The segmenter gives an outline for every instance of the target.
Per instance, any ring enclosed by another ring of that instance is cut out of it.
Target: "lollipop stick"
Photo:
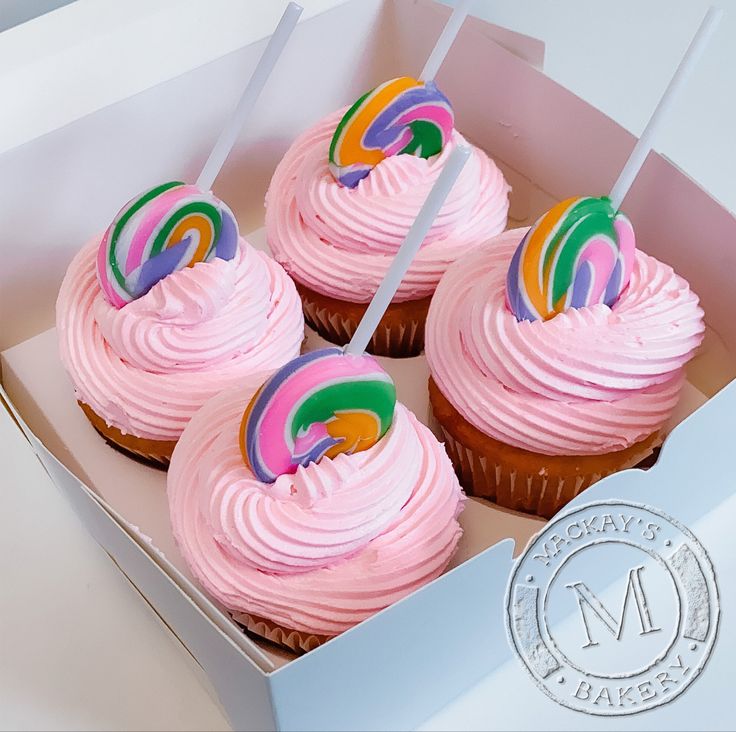
[[[653,140],[663,120],[669,111],[673,103],[708,44],[724,13],[721,9],[711,6],[707,12],[665,91],[611,191],[610,198],[614,209],[618,209],[644,163],[653,145]]]
[[[286,8],[257,65],[242,95],[232,116],[220,134],[195,184],[202,190],[210,190],[235,142],[238,135],[251,113],[259,96],[265,85],[301,15],[303,8],[294,2],[290,2]]]
[[[426,62],[419,78],[420,81],[426,82],[434,79],[465,19],[468,13],[473,0],[459,0],[452,13]]]
[[[452,187],[470,155],[470,148],[466,146],[457,146],[450,155],[424,203],[417,217],[410,228],[383,280],[370,303],[351,340],[345,348],[346,353],[356,355],[363,353],[386,310],[391,302],[401,282]]]

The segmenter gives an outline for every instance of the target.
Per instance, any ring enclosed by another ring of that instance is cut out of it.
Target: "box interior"
[[[57,458],[108,502],[141,537],[187,577],[169,531],[162,473],[120,455],[103,443],[76,407],[70,384],[57,358],[52,306],[66,265],[81,244],[103,228],[126,199],[161,179],[193,179],[241,86],[245,71],[253,66],[263,48],[257,43],[101,111],[2,156],[0,191],[6,203],[0,215],[4,230],[17,242],[0,276],[0,312],[4,313],[0,347],[9,348],[3,354],[3,383],[21,414]],[[450,54],[437,80],[456,106],[458,128],[499,163],[513,186],[510,227],[528,224],[560,197],[582,193],[600,194],[607,191],[635,140],[629,133],[499,45],[488,42],[484,23],[470,21],[460,35],[465,53]],[[234,209],[244,231],[263,225],[262,199],[272,170],[295,135],[329,111],[353,101],[363,91],[387,77],[418,71],[445,17],[431,2],[370,2],[340,6],[329,12],[353,63],[333,64],[333,44],[320,42],[322,26],[312,20],[301,25],[261,99],[253,126],[242,136],[216,185],[217,193]],[[727,279],[736,264],[736,249],[723,245],[736,235],[736,220],[665,158],[652,154],[623,206],[636,226],[640,248],[673,265],[701,296],[709,327],[704,347],[688,368],[689,389],[682,408],[685,414],[715,394],[736,376],[736,323],[728,316],[736,304],[736,294]],[[505,537],[514,537],[519,549],[540,526],[539,520],[503,511],[479,501],[470,501],[463,518],[467,534],[454,562],[462,562]],[[267,644],[258,644],[276,669],[293,658]],[[405,398],[422,419],[427,419],[426,400],[407,391]],[[426,23],[417,33],[410,18],[421,10]],[[185,107],[191,115],[172,119],[171,110]],[[421,357],[405,367],[427,369]],[[331,69],[314,84],[315,69]],[[250,654],[252,644],[243,636],[242,649]],[[691,257],[694,245],[709,256]],[[202,98],[202,105],[186,104],[191,97]],[[100,181],[99,170],[109,171]]]
[[[59,360],[55,328],[51,329],[1,354],[5,387],[19,411],[32,430],[58,459],[118,513],[160,557],[169,572],[174,569],[191,583],[192,578],[176,547],[169,524],[165,472],[131,459],[106,444],[92,427],[76,404],[72,386]],[[513,537],[519,547],[523,547],[528,539],[543,524],[542,520],[500,509],[480,500],[470,499],[461,517],[464,534],[451,566],[456,566],[505,538]],[[398,364],[399,369],[393,369],[401,390],[421,417],[427,422],[426,378],[416,379],[417,371],[427,371],[422,357]],[[256,641],[277,668],[293,656],[269,643]],[[327,344],[318,335],[310,332],[306,346],[311,350]]]

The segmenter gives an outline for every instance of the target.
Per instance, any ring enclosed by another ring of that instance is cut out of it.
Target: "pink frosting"
[[[239,429],[244,410],[259,384],[253,380],[246,386],[226,392],[209,401],[192,420],[175,449],[168,477],[168,493],[173,533],[186,562],[205,589],[232,612],[263,616],[289,629],[329,636],[342,632],[432,580],[446,568],[462,532],[456,518],[462,509],[463,495],[446,453],[430,432],[403,405],[397,405],[393,425],[380,442],[368,450],[299,468],[296,474],[280,476],[273,485],[259,482],[242,460],[239,445]]]
[[[440,155],[428,160],[408,155],[389,157],[380,163],[353,189],[339,186],[328,169],[328,153],[331,137],[345,109],[329,116],[300,136],[292,145],[276,169],[266,197],[266,225],[268,242],[277,260],[299,281],[322,294],[353,302],[366,302],[371,299],[452,149],[464,140],[456,130]],[[473,153],[447,199],[394,298],[396,302],[422,298],[432,294],[440,278],[452,261],[506,228],[509,187],[497,166],[479,148],[473,148]]]
[[[195,411],[210,397],[241,382],[243,378],[257,373],[260,380],[298,354],[303,338],[303,317],[295,286],[280,266],[242,240],[234,260],[217,259],[175,272],[156,284],[147,294],[117,310],[103,296],[96,277],[95,260],[99,242],[98,237],[83,248],[70,264],[59,292],[56,311],[61,358],[74,383],[77,397],[113,426],[125,433],[148,439],[176,440]]]
[[[704,332],[703,312],[696,294],[669,266],[637,250],[630,284],[612,308],[602,304],[567,311],[547,321],[518,322],[505,303],[505,280],[509,262],[526,230],[508,231],[453,265],[442,280],[430,307],[426,335],[426,353],[434,380],[444,395],[467,420],[489,436],[513,446],[549,455],[602,454],[626,448],[661,428],[674,410],[684,379],[684,366],[701,343]]]

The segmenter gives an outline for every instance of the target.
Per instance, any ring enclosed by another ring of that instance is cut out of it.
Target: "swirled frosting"
[[[328,636],[337,635],[435,578],[446,568],[462,532],[457,521],[464,497],[445,451],[430,432],[403,405],[397,405],[393,425],[382,440],[369,450],[315,462],[269,484],[258,481],[242,459],[237,438],[243,412],[259,383],[252,382],[211,399],[194,417],[175,448],[168,476],[168,495],[173,532],[184,559],[203,587],[229,610],[264,617],[288,629]]]
[[[98,237],[81,250],[70,264],[59,292],[56,311],[61,358],[74,383],[77,396],[109,424],[127,434],[162,441],[176,440],[195,411],[211,396],[255,373],[262,379],[299,353],[303,335],[303,320],[299,299],[293,284],[281,267],[241,239],[234,260],[217,259],[175,272],[158,282],[147,294],[117,310],[103,296],[96,278],[95,259],[99,243]]]
[[[511,230],[454,264],[442,279],[431,304],[427,323],[426,352],[430,369],[437,386],[463,417],[484,433],[507,444],[539,453],[553,455],[601,454],[623,449],[662,428],[677,403],[684,376],[684,366],[702,341],[704,331],[703,312],[688,283],[665,264],[637,250],[630,283],[613,307],[601,304],[569,310],[547,321],[518,321],[505,305],[505,279],[511,257],[526,230]]]
[[[355,188],[346,188],[336,182],[328,167],[328,148],[335,129],[345,109],[329,116],[300,136],[292,145],[276,169],[266,197],[266,230],[269,244],[276,258],[295,279],[317,292],[351,302],[366,302],[371,299],[450,153],[464,139],[456,130],[442,152],[429,160],[404,154],[382,160]],[[473,147],[473,153],[444,204],[394,298],[395,303],[430,296],[450,262],[504,230],[507,220],[509,187],[499,169],[482,150]]]

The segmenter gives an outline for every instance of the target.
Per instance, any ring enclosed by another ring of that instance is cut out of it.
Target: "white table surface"
[[[3,504],[0,514],[0,574],[5,584],[0,596],[0,729],[227,729],[227,722],[198,679],[180,644],[165,630],[151,610],[88,535],[47,476],[7,414],[0,409],[0,457]],[[620,0],[615,4],[589,0],[477,0],[475,13],[501,25],[539,37],[548,44],[546,70],[553,77],[638,134],[708,3],[691,0]],[[731,76],[736,64],[736,1],[720,2],[729,12],[712,48],[695,73],[658,147],[730,208],[736,210],[736,187],[733,183],[736,155],[733,134],[736,105]],[[483,729],[492,722],[494,712],[481,684],[427,723],[429,729]],[[256,36],[263,19],[273,15],[272,2],[248,0]],[[300,0],[310,12],[335,4],[340,0]],[[170,0],[152,0],[146,7],[166,4]]]

